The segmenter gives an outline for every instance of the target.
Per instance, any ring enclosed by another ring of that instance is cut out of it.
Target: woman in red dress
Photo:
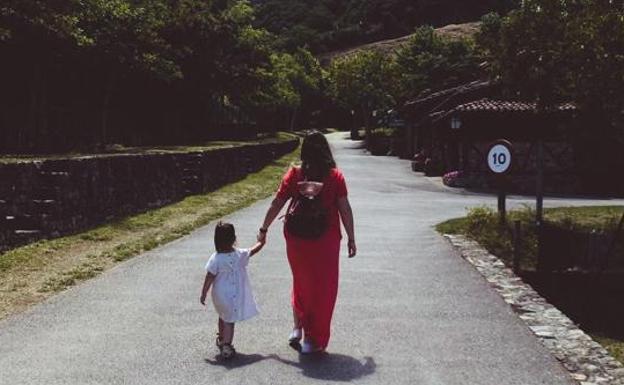
[[[327,139],[321,133],[315,132],[304,137],[301,153],[302,167],[293,167],[285,174],[275,197],[270,206],[258,235],[259,240],[264,240],[269,227],[289,199],[298,197],[300,193],[320,194],[321,201],[327,215],[328,224],[322,236],[316,239],[306,239],[295,236],[284,227],[288,259],[293,276],[292,300],[294,327],[289,339],[290,346],[303,353],[311,353],[324,350],[327,346],[330,336],[330,328],[338,287],[340,242],[342,238],[340,226],[341,218],[347,234],[349,257],[355,256],[356,252],[352,211],[347,196],[347,189],[343,175],[336,167]],[[322,183],[322,188],[318,192],[318,182]],[[303,344],[299,343],[303,337]]]

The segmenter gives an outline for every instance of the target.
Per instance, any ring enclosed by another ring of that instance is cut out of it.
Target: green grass
[[[396,129],[392,128],[384,127],[380,127],[382,128],[375,128],[371,130],[371,135],[375,136],[392,138],[396,135],[397,131]]]
[[[459,234],[464,235],[476,241],[485,247],[488,251],[502,259],[506,263],[510,264],[513,259],[513,249],[512,234],[509,226],[500,226],[498,214],[493,210],[486,207],[478,207],[469,210],[466,217],[453,219],[441,223],[436,226],[437,231],[444,234]],[[525,230],[520,250],[520,259],[522,267],[526,269],[533,269],[536,265],[536,252],[537,246],[535,234],[531,231],[533,212],[528,207],[523,210],[515,210],[507,213],[507,220],[509,224],[517,220],[521,221]]]
[[[436,226],[437,231],[446,234],[461,234],[475,240],[506,263],[510,264],[513,257],[512,237],[510,229],[499,224],[498,215],[494,210],[483,207],[468,210],[468,216],[461,218],[452,219]],[[586,231],[594,230],[613,230],[624,212],[624,206],[595,206],[593,207],[567,207],[546,209],[544,215],[546,221],[570,229]],[[520,219],[524,229],[520,255],[521,267],[526,270],[534,269],[536,265],[537,242],[534,231],[534,213],[531,209],[527,208],[523,210],[516,210],[508,213],[509,223]],[[614,358],[624,363],[624,340],[610,338],[599,335],[591,336],[606,348]]]
[[[498,215],[494,210],[484,207],[468,210],[468,216],[461,218],[452,219],[435,226],[438,232],[446,234],[461,234],[477,241],[490,252],[509,264],[512,260],[513,254],[511,224],[518,219],[521,223],[523,230],[520,257],[521,263],[524,269],[535,269],[537,247],[534,220],[534,212],[528,208],[521,210],[514,210],[507,213],[509,226],[500,227],[498,219]],[[551,208],[544,210],[544,217],[547,222],[567,229],[583,231],[600,230],[612,231],[617,225],[624,211],[624,206],[586,206],[584,207],[571,207]]]
[[[78,267],[62,273],[57,276],[47,279],[40,290],[43,292],[57,292],[74,285],[78,282],[86,280],[95,277],[105,269],[102,266],[85,263]]]
[[[610,338],[599,335],[592,335],[592,338],[606,348],[613,357],[622,363],[624,363],[624,340]]]
[[[624,207],[620,206],[587,206],[583,207],[571,207],[547,209],[545,212],[545,218],[550,222],[557,223],[567,227],[572,227],[585,230],[614,228],[624,212]]]
[[[257,200],[271,196],[275,191],[283,174],[289,165],[297,161],[299,157],[299,149],[273,162],[258,172],[249,175],[241,180],[206,194],[191,196],[177,203],[109,223],[79,234],[51,240],[45,240],[11,250],[0,255],[0,273],[8,274],[10,269],[27,266],[29,270],[47,268],[47,256],[60,255],[76,248],[85,249],[83,258],[89,261],[67,271],[60,272],[58,276],[47,280],[41,291],[57,291],[98,274],[103,268],[105,260],[118,262],[182,237],[197,228],[249,205]],[[93,255],[93,250],[101,250],[97,253]]]

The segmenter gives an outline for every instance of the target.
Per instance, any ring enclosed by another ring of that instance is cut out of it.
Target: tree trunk
[[[33,72],[30,83],[29,91],[30,97],[30,101],[25,122],[18,130],[17,143],[18,150],[21,152],[25,150],[28,143],[26,143],[31,133],[36,132],[36,128],[38,119],[39,108],[38,107],[39,103],[40,89],[41,67],[38,60],[33,59],[34,63]]]
[[[110,109],[110,104],[112,97],[116,80],[116,71],[112,68],[108,75],[107,81],[105,85],[104,93],[102,101],[100,128],[100,145],[106,145],[108,138],[108,124]]]
[[[36,139],[37,147],[45,151],[50,151],[54,147],[54,143],[50,141],[48,129],[49,116],[48,109],[48,92],[46,79],[43,73],[41,73],[39,88],[39,98],[37,126]]]
[[[361,106],[361,108],[363,120],[365,131],[365,143],[367,148],[369,147],[370,143],[370,139],[372,132],[369,122],[369,114],[368,110],[365,106]]]
[[[295,123],[297,115],[298,109],[298,107],[295,107],[291,114],[290,124],[289,125],[289,129],[290,131],[294,131]]]

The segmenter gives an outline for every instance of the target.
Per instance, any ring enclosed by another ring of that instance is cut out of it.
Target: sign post
[[[505,184],[506,178],[506,174],[510,171],[512,163],[513,151],[512,145],[509,141],[501,139],[494,142],[490,145],[486,160],[489,170],[495,175],[498,192],[498,210],[501,224],[506,223],[506,188]]]

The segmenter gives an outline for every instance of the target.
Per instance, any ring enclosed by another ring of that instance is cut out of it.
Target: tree
[[[468,40],[453,40],[437,35],[432,27],[426,26],[418,28],[406,45],[397,52],[397,61],[399,76],[400,95],[403,101],[416,96],[426,90],[437,90],[452,87],[478,78],[482,75],[480,69],[481,60],[474,48],[474,44]]]
[[[302,0],[257,0],[258,14],[257,25],[266,29],[280,37],[280,44],[289,49],[305,45],[314,53],[331,51],[374,41],[406,35],[412,32],[415,27],[425,24],[439,26],[476,20],[484,14],[493,11],[504,13],[517,6],[518,0],[320,0],[316,1]]]
[[[43,151],[87,147],[117,142],[140,144],[162,141],[195,141],[217,136],[216,130],[253,120],[244,102],[264,87],[263,71],[271,71],[271,55],[275,52],[274,37],[265,30],[253,27],[254,9],[246,0],[181,0],[75,0],[53,1],[29,0],[5,0],[0,7],[0,77],[3,87],[0,91],[0,129],[8,133],[0,146],[15,151]]]
[[[600,174],[592,164],[601,164],[600,170],[608,170],[624,163],[621,149],[624,142],[624,123],[621,112],[624,108],[624,93],[620,92],[624,74],[624,2],[601,0],[571,0],[567,1],[525,0],[521,8],[503,18],[493,15],[486,16],[477,40],[486,54],[491,65],[492,76],[501,83],[510,95],[537,101],[539,112],[548,112],[561,102],[573,101],[579,109],[579,129],[569,132],[577,146],[577,155],[580,159],[578,166],[593,181],[608,180],[609,176]]]
[[[322,95],[322,86],[323,72],[317,59],[307,50],[300,48],[293,53],[280,52],[271,54],[271,67],[267,69],[262,69],[261,74],[264,79],[264,87],[257,93],[252,96],[250,103],[258,109],[263,110],[275,116],[282,114],[289,115],[289,122],[287,126],[291,130],[295,128],[298,113],[303,105],[315,105],[315,99]]]
[[[370,133],[370,116],[372,111],[388,107],[393,104],[392,89],[396,82],[392,59],[376,51],[359,51],[353,54],[333,60],[329,69],[329,91],[335,101],[345,109],[360,113],[367,131],[367,137]]]
[[[573,15],[568,12],[565,2],[555,1],[527,0],[519,10],[512,11],[506,19],[499,19],[491,14],[484,19],[484,27],[477,38],[488,55],[494,76],[520,97],[532,100],[537,100],[541,107],[551,106],[564,99],[569,85],[566,79],[569,70],[566,51],[568,44],[566,40],[567,24],[572,22]]]

